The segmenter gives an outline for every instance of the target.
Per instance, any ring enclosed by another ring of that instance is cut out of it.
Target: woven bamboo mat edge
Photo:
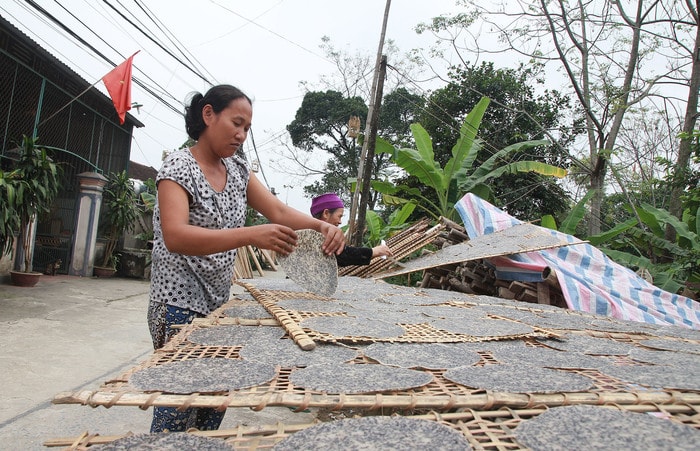
[[[575,404],[606,404],[629,405],[654,404],[664,405],[687,404],[700,404],[700,393],[669,390],[603,391],[545,393],[513,393],[463,389],[459,392],[435,394],[430,391],[441,388],[439,384],[421,391],[386,392],[371,394],[331,394],[302,390],[274,391],[262,389],[230,392],[221,394],[168,394],[160,392],[145,393],[126,386],[110,389],[103,387],[97,390],[86,390],[58,393],[53,400],[53,404],[79,404],[93,407],[134,406],[144,409],[154,406],[227,408],[234,407],[249,407],[259,411],[268,406],[283,406],[304,409],[311,407],[320,407],[333,409],[352,408],[372,410],[384,408],[409,409],[431,409],[446,410],[460,408],[487,410],[494,407],[528,408],[535,405],[556,406]]]
[[[525,449],[513,436],[512,429],[522,422],[539,415],[547,410],[547,406],[535,406],[524,409],[514,409],[505,407],[487,411],[468,409],[455,412],[441,412],[433,411],[423,414],[407,415],[412,418],[438,422],[461,433],[474,449],[495,450],[516,450]],[[297,432],[321,423],[317,421],[304,424],[286,424],[282,423],[250,426],[240,425],[235,428],[215,431],[202,431],[192,430],[187,432],[196,435],[222,439],[234,449],[251,451],[269,449],[285,438]],[[656,413],[676,423],[685,424],[700,430],[700,405],[687,404],[667,406],[655,404],[639,404],[635,405],[607,405],[603,407],[633,412]],[[85,432],[78,437],[49,439],[43,445],[47,447],[64,447],[64,450],[77,451],[85,450],[94,445],[110,443],[116,440],[134,434],[128,433],[120,435],[102,436]]]
[[[379,257],[372,259],[369,265],[358,265],[342,267],[338,271],[340,276],[355,276],[367,278],[380,273],[390,271],[395,266],[394,262],[402,259],[430,244],[434,241],[445,228],[444,224],[439,224],[429,229],[429,221],[425,219],[387,239],[386,244],[391,249],[394,259],[383,259]]]

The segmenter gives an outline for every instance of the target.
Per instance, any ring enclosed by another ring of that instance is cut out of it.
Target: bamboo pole
[[[481,410],[493,410],[501,407],[520,408],[530,408],[534,406],[544,406],[553,407],[584,404],[589,405],[605,405],[636,406],[657,404],[666,407],[666,404],[675,405],[700,405],[700,393],[680,392],[585,392],[542,394],[526,394],[487,392],[472,393],[463,395],[453,394],[449,396],[429,395],[424,396],[413,393],[384,393],[372,395],[323,394],[262,391],[257,393],[210,395],[173,394],[130,392],[115,392],[84,390],[75,392],[64,392],[57,394],[52,401],[53,404],[78,404],[92,406],[136,406],[142,408],[157,406],[179,407],[186,403],[191,407],[206,407],[210,408],[231,407],[252,407],[260,409],[270,406],[281,406],[305,408],[325,407],[333,409],[348,408],[408,408],[447,409],[467,408]]]

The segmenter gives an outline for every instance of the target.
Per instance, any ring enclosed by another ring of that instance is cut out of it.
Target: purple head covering
[[[344,208],[343,201],[334,193],[328,193],[315,197],[312,201],[310,209],[311,215],[314,216],[322,212],[326,209],[331,209]]]

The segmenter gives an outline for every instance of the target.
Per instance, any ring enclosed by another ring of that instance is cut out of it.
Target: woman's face
[[[323,220],[335,226],[340,226],[344,212],[344,208],[338,208],[334,210],[324,210],[323,216]]]
[[[205,105],[203,111],[203,115],[207,128],[205,131],[207,140],[214,151],[219,157],[226,158],[235,154],[242,145],[247,137],[248,132],[251,126],[252,116],[252,107],[246,98],[239,98],[232,101],[227,107],[217,114],[213,110],[210,105]]]

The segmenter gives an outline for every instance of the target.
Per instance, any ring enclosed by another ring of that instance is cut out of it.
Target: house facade
[[[95,173],[106,177],[111,173],[129,169],[133,127],[143,127],[142,123],[127,113],[125,123],[121,125],[111,99],[96,88],[93,81],[88,82],[4,18],[0,17],[0,119],[0,167],[7,170],[13,166],[13,156],[24,135],[37,137],[37,144],[48,148],[52,157],[63,169],[64,179],[61,190],[49,214],[39,218],[36,227],[36,237],[34,249],[34,271],[42,271],[46,265],[59,259],[63,262],[57,272],[66,274],[71,260],[77,226],[80,190],[78,174]],[[12,269],[5,258],[0,266],[0,276]]]

